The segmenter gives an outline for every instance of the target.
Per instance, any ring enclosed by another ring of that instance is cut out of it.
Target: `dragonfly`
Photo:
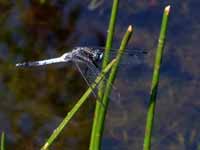
[[[44,60],[29,62],[18,63],[17,62],[16,67],[27,67],[38,66],[42,66],[51,64],[60,63],[76,62],[85,63],[90,63],[96,65],[97,65],[96,62],[97,62],[103,58],[103,52],[99,49],[94,49],[87,47],[77,47],[73,49],[72,50],[71,52],[67,52],[62,55],[62,56],[55,58],[48,59]]]
[[[79,65],[80,63],[86,65],[86,68],[89,68],[91,72],[90,73],[94,75],[89,75],[88,78],[90,77],[89,76],[93,78],[93,80],[98,76],[100,72],[100,68],[99,63],[101,63],[103,59],[104,53],[104,48],[98,47],[100,48],[90,47],[76,47],[72,49],[72,51],[64,53],[64,54],[59,57],[48,59],[30,62],[26,62],[18,63],[17,62],[16,67],[33,67],[44,66],[52,64],[65,63],[73,62],[77,68],[83,78],[88,86],[91,87],[91,83],[89,79],[87,79],[86,75],[85,74],[87,73],[84,73]],[[146,54],[146,51],[143,51],[129,50],[128,55],[132,56],[133,55]],[[96,95],[94,91],[93,94],[96,98]],[[115,89],[115,88],[112,84],[113,89]],[[117,49],[112,49],[111,53],[112,51]],[[116,55],[116,51],[115,50],[115,53]],[[132,51],[132,53],[129,52]]]

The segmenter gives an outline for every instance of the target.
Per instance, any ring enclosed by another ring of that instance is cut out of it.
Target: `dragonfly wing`
[[[138,49],[126,49],[124,52],[123,57],[121,63],[122,65],[126,65],[130,64],[134,65],[141,64],[144,62],[145,58],[147,55],[147,51]],[[110,59],[112,59],[116,57],[118,50],[118,49],[111,48],[110,53]],[[98,50],[103,53],[105,52],[105,48],[103,47],[91,47],[90,49],[94,51]]]
[[[133,48],[135,49],[125,49],[125,53],[124,51],[125,55],[144,55],[148,54],[148,51],[147,50],[139,49]],[[91,47],[87,47],[94,50],[98,49],[102,51],[103,53],[105,51],[105,47],[97,46],[93,46]],[[119,49],[117,48],[111,48],[110,51],[110,53],[115,53],[116,54],[117,53]]]
[[[89,82],[86,78],[86,76],[85,76],[83,71],[81,69],[81,67],[80,67],[78,62],[76,61],[74,61],[76,67],[85,81],[88,87],[91,87],[91,83],[89,83]],[[96,94],[93,89],[93,92],[92,92],[95,97],[96,97]]]
[[[124,53],[122,57],[122,59],[120,65],[123,65],[121,66],[126,67],[126,65],[138,65],[144,63],[145,59],[145,57],[146,55],[134,53],[130,54],[128,53]],[[116,57],[116,52],[112,52],[114,53],[110,53],[111,60],[112,59]]]
[[[86,63],[88,70],[87,68],[86,77],[87,78],[89,83],[91,84],[101,72],[99,67],[98,69],[95,64],[91,63]],[[110,96],[110,100],[117,100],[115,99],[119,100],[120,98],[120,93],[117,88],[114,84],[110,84],[111,88],[112,88],[112,92]],[[102,81],[106,83],[110,83],[108,81],[108,76],[105,76]],[[99,86],[96,88],[99,89]]]
[[[85,81],[88,87],[93,88],[91,87],[92,83],[96,80],[93,80],[91,83],[91,80],[88,80],[85,75],[85,71],[87,70],[83,71],[82,70],[80,65],[79,67],[80,63],[80,61],[72,61],[75,63],[76,67]],[[104,105],[100,100],[97,94],[97,92],[98,84],[95,89],[92,89],[92,93],[93,95],[98,101],[103,107]],[[81,62],[82,65],[84,63],[82,62]],[[88,67],[84,68],[87,69],[87,68]]]

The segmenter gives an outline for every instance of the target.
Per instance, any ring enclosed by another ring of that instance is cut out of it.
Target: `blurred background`
[[[112,5],[112,1],[98,0],[54,0],[50,1],[40,0],[24,0],[12,1],[0,0],[0,122],[0,132],[4,131],[6,135],[6,149],[25,150],[32,150],[39,149],[68,112],[84,92],[88,88],[77,69],[72,65],[68,65],[61,67],[52,66],[36,68],[19,69],[15,67],[15,63],[26,61],[45,59],[58,56],[68,51],[70,51],[76,46],[104,46],[105,44],[109,20]],[[200,96],[200,59],[199,43],[200,35],[200,16],[199,12],[200,0],[165,1],[149,0],[145,1],[138,0],[134,1],[128,0],[121,0],[120,2],[113,47],[118,48],[123,35],[129,24],[134,25],[134,34],[128,45],[128,49],[136,49],[146,50],[148,53],[140,62],[128,65],[120,72],[115,84],[116,89],[112,95],[120,95],[111,100],[107,116],[102,146],[103,150],[142,150],[145,125],[145,117],[149,99],[149,93],[156,46],[159,33],[163,10],[166,5],[170,4],[172,8],[170,16],[169,25],[161,73],[154,127],[153,134],[153,142],[152,149],[175,150],[195,150],[200,149],[200,117],[200,101],[198,101]],[[95,101],[92,96],[82,107],[52,146],[51,149],[57,149],[84,150],[88,149]]]

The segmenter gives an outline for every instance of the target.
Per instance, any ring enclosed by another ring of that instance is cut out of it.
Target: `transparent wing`
[[[82,67],[80,65],[84,64],[84,65],[88,62],[76,61],[74,59],[73,63],[74,62],[78,70],[86,83],[88,87],[93,88],[91,86],[93,82],[94,82],[96,78],[95,78],[92,80],[88,80],[87,76],[86,75],[86,71],[88,70],[82,70]],[[95,89],[91,89],[94,90],[92,92],[93,96],[97,99],[95,100],[99,100],[98,101],[103,107],[104,105],[100,100],[98,97],[98,93],[97,95],[98,90],[97,90],[99,86],[97,85]],[[87,65],[83,68],[88,69]]]
[[[133,48],[135,49],[126,49],[125,51],[125,55],[144,55],[148,54],[148,51],[147,50],[139,49]],[[95,49],[99,49],[103,51],[105,51],[105,47],[100,47],[102,46],[98,47],[100,46],[92,46],[88,48]],[[120,49],[118,48],[111,48],[110,51],[111,53],[115,53]]]
[[[121,64],[140,64],[144,62],[145,58],[146,55],[147,57],[147,51],[138,49],[126,49],[123,55],[123,58]],[[118,49],[112,48],[111,47],[110,54],[110,58],[111,56],[110,60],[111,59],[115,58],[118,51]],[[91,49],[91,50],[95,50],[94,51],[98,49],[104,53],[105,49],[104,47],[96,47],[98,46],[94,47],[93,46],[91,47],[87,47]]]
[[[83,78],[85,81],[87,85],[87,86],[91,88],[91,83],[89,83],[89,82],[86,78],[86,76],[85,76],[83,71],[81,69],[81,67],[80,67],[78,62],[76,61],[74,61],[75,65]],[[94,92],[94,88],[92,92],[95,97],[97,97],[96,93]]]
[[[88,70],[86,71],[86,75],[85,73],[87,80],[88,78],[88,83],[91,84],[96,78],[100,73],[100,71],[101,73],[100,68],[96,67],[93,63],[85,63],[86,67],[87,65]],[[113,84],[108,85],[111,86],[112,90],[110,97],[110,101],[111,100],[115,101],[114,100],[120,101],[120,93],[116,86]],[[105,76],[102,81],[105,81],[103,82],[108,83],[108,76]],[[96,91],[95,91],[96,93],[98,88],[99,90],[99,87],[97,87]]]
[[[144,55],[148,54],[148,51],[147,50],[137,49],[133,48],[135,49],[127,49],[125,50],[125,54],[130,55]],[[105,47],[97,46],[88,46],[88,48],[93,49],[91,50],[99,49],[103,51],[104,52],[105,51]],[[111,48],[110,51],[111,53],[115,53],[120,49],[118,48]],[[78,46],[81,47],[87,47],[85,46]],[[77,48],[76,46],[75,48]]]

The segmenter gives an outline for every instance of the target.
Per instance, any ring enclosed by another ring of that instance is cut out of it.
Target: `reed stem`
[[[3,131],[1,134],[1,150],[5,150],[5,133]]]
[[[162,60],[163,52],[164,49],[166,36],[168,23],[170,8],[170,6],[166,6],[164,10],[163,17],[162,21],[160,34],[157,47],[155,62],[154,67],[153,75],[152,80],[152,84],[150,92],[150,100],[148,108],[146,123],[145,135],[144,140],[143,150],[150,150],[151,148],[151,141],[153,124],[155,111],[156,104],[156,100],[157,92],[159,81],[160,72],[160,68]]]
[[[90,142],[90,150],[98,150],[100,146],[101,140],[101,134],[100,136],[101,131],[96,129],[101,129],[99,128],[99,124],[101,119],[100,115],[104,108],[102,108],[102,104],[98,101],[104,102],[101,100],[103,99],[103,95],[105,87],[105,83],[103,82],[101,82],[99,86],[98,96],[99,100],[96,101],[96,104],[94,117],[92,130]],[[113,3],[111,15],[108,29],[108,33],[107,38],[104,55],[102,65],[102,70],[106,66],[109,61],[110,55],[110,50],[112,46],[113,39],[115,27],[116,22],[116,18],[118,10],[119,0],[113,0]]]

